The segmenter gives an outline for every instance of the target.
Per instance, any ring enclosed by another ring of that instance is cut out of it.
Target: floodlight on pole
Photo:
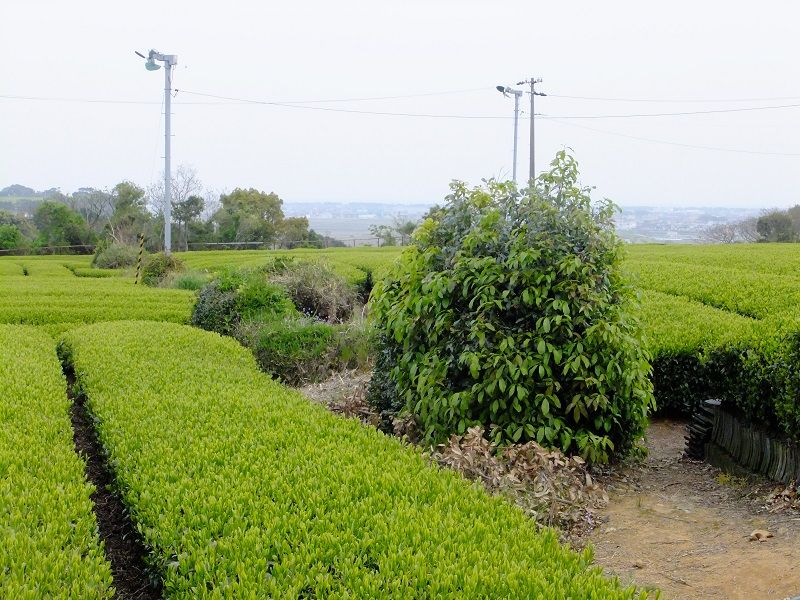
[[[161,68],[160,62],[164,63],[165,71],[164,106],[165,114],[165,157],[164,206],[164,253],[169,256],[171,252],[171,105],[172,69],[177,63],[177,55],[166,55],[151,49],[147,56],[135,50],[138,56],[145,59],[145,68],[149,71],[155,71]]]
[[[507,86],[499,85],[495,88],[506,97],[511,93],[514,97],[514,126],[513,149],[513,155],[512,178],[515,184],[517,181],[517,158],[518,136],[519,101],[519,100],[523,93],[521,90],[516,90]]]

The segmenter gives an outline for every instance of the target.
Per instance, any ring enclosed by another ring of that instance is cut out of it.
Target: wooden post
[[[144,243],[145,239],[143,234],[139,234],[139,248],[137,260],[136,273],[134,285],[139,284],[141,269],[142,261],[143,257]]]

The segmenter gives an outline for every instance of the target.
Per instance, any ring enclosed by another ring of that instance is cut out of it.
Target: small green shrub
[[[246,274],[243,281],[236,290],[236,302],[237,310],[242,320],[265,322],[297,315],[297,310],[288,295],[286,289],[269,281],[261,274],[257,272],[251,272]]]
[[[359,370],[367,368],[370,363],[371,345],[369,330],[364,322],[356,322],[345,325],[334,325],[305,318],[290,318],[276,321],[240,323],[234,335],[245,346],[251,348],[261,369],[275,378],[293,386],[322,381],[334,372],[346,369]]]
[[[373,290],[371,305],[379,331],[399,346],[398,359],[389,371],[408,410],[416,416],[428,441],[438,441],[479,424],[488,429],[494,442],[522,442],[530,440],[581,455],[590,462],[603,462],[631,451],[642,436],[653,401],[648,358],[634,314],[634,294],[621,275],[621,243],[613,227],[614,206],[608,201],[593,203],[588,188],[579,187],[576,161],[560,151],[549,172],[541,175],[534,186],[519,193],[513,184],[490,181],[485,188],[470,189],[456,182],[444,208],[434,210],[415,233],[414,245],[405,250],[396,269]]]
[[[259,367],[265,372],[291,385],[319,381],[325,378],[331,372],[331,366],[335,359],[336,341],[336,330],[330,324],[304,319],[297,319],[245,325],[239,327],[236,336],[245,345],[252,349]]]
[[[374,350],[372,328],[365,319],[354,319],[345,324],[335,326],[337,334],[336,341],[335,370],[364,370],[372,364],[372,357]]]
[[[151,286],[158,286],[163,279],[169,274],[183,270],[184,266],[181,260],[172,255],[167,256],[163,253],[158,253],[147,256],[143,262],[141,275],[143,284]]]
[[[98,244],[95,254],[91,263],[93,267],[108,269],[118,269],[131,267],[136,265],[138,254],[138,248],[134,246],[113,243],[109,245],[105,244]]]

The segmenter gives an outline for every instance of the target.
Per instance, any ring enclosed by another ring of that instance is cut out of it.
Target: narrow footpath
[[[609,573],[618,575],[622,581],[640,586],[661,588],[664,599],[749,599],[782,599],[800,596],[800,510],[786,509],[771,512],[764,503],[773,485],[726,476],[708,464],[682,459],[685,423],[661,419],[653,423],[648,433],[649,456],[643,464],[619,469],[604,481],[610,496],[609,506],[600,513],[604,521],[590,535],[597,563]],[[774,536],[764,541],[750,541],[749,536],[756,530],[767,531]]]

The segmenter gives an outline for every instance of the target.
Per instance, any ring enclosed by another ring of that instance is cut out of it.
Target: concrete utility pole
[[[165,85],[164,94],[165,122],[165,171],[164,194],[164,252],[168,257],[171,253],[171,91],[172,69],[177,63],[177,55],[166,55],[151,49],[147,57],[140,53],[136,52],[139,57],[146,58],[145,66],[147,70],[154,71],[162,68],[156,61],[164,62],[165,71]]]
[[[518,141],[518,129],[519,107],[519,100],[523,92],[520,90],[515,90],[506,86],[499,85],[495,88],[502,93],[506,97],[511,93],[514,97],[514,129],[513,152],[512,180],[517,184],[517,163]]]
[[[546,96],[546,94],[535,90],[535,84],[543,82],[541,78],[536,78],[532,77],[528,80],[518,82],[517,85],[521,85],[530,84],[530,100],[531,104],[530,111],[530,151],[529,174],[529,185],[533,182],[536,176],[535,163],[535,96]]]

